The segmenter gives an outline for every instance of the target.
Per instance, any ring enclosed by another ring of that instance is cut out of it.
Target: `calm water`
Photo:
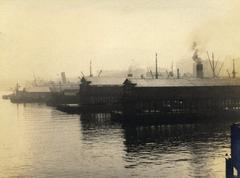
[[[0,177],[110,177],[218,177],[224,177],[225,173],[225,154],[230,152],[229,147],[230,137],[229,130],[229,124],[207,125],[191,125],[157,126],[148,127],[138,126],[127,127],[116,123],[111,123],[108,119],[104,119],[99,116],[97,118],[87,115],[68,115],[45,105],[32,104],[20,105],[12,104],[8,101],[0,99]]]

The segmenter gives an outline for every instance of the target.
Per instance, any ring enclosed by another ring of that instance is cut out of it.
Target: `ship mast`
[[[92,61],[90,59],[90,77],[93,77],[92,72]]]
[[[233,78],[237,77],[236,76],[235,65],[235,59],[233,59],[233,72],[232,70]]]
[[[157,54],[156,52],[156,57],[155,61],[156,65],[156,71],[155,78],[158,79],[158,63],[157,58]]]
[[[207,50],[207,54],[210,66],[213,74],[213,78],[216,78],[217,77],[216,72],[217,67],[219,62],[217,58],[217,61],[215,61],[214,53],[212,51],[212,58],[211,60],[208,52]]]
[[[212,68],[213,74],[214,79],[216,77],[215,70],[215,62],[214,53],[212,51],[212,64],[213,70]]]

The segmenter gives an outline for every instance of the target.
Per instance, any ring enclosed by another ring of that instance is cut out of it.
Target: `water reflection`
[[[123,133],[120,124],[112,122],[109,114],[105,114],[101,113],[102,114],[82,114],[80,117],[80,123],[82,134],[82,148],[89,163],[89,167],[91,167],[91,171],[93,172],[97,171],[97,173],[94,177],[97,175],[97,177],[114,177],[112,176],[121,177],[129,177],[130,175],[125,170],[124,165],[124,161],[122,158],[124,147],[123,143],[124,141]]]
[[[58,111],[53,108],[42,105],[34,104],[18,105],[12,104],[7,101],[0,101],[0,177],[111,177],[220,177],[224,177],[225,165],[224,155],[229,152],[230,135],[229,134],[231,122],[222,124],[200,124],[153,126],[129,125],[112,122],[109,114],[95,114],[71,115]]]
[[[188,125],[176,125],[154,126],[138,126],[124,127],[125,144],[125,148],[126,153],[124,158],[126,162],[126,168],[138,169],[141,173],[142,169],[145,171],[140,174],[148,175],[159,174],[164,177],[174,177],[178,176],[185,177],[192,177],[199,176],[203,177],[214,176],[224,176],[224,154],[229,150],[229,124],[217,124],[213,125],[205,124],[190,124]],[[150,172],[148,168],[145,170],[145,166],[151,168]]]
[[[93,113],[95,114],[88,113],[84,113],[86,114],[81,114],[80,118],[81,122],[81,126],[83,130],[96,129],[96,130],[101,129],[106,129],[106,131],[107,131],[112,128],[112,129],[117,128],[121,128],[121,125],[118,123],[112,121],[111,118],[111,114],[109,113]]]
[[[157,176],[164,177],[174,177],[178,176],[183,177],[224,177],[225,163],[224,157],[225,153],[229,152],[229,147],[230,137],[229,133],[231,121],[217,124],[189,124],[167,125],[154,125],[150,126],[132,125],[122,125],[118,123],[111,122],[109,115],[99,114],[100,115],[95,114],[93,115],[81,115],[81,125],[84,139],[91,142],[94,141],[106,142],[107,139],[109,144],[114,143],[114,136],[121,137],[124,145],[122,157],[124,161],[123,166],[130,175],[134,176],[153,177]]]

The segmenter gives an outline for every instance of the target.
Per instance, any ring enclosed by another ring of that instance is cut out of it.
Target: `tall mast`
[[[92,74],[92,61],[90,59],[90,77],[94,76]]]
[[[157,58],[157,52],[156,54],[156,62],[155,60],[156,64],[156,71],[155,78],[158,79],[158,65],[157,61],[158,63]]]
[[[212,51],[212,59],[213,73],[213,77],[215,78],[216,77],[215,72],[215,62],[214,53]]]
[[[233,72],[232,70],[233,78],[237,77],[236,76],[235,65],[235,59],[233,59]]]

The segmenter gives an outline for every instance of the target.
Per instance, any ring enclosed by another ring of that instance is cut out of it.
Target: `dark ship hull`
[[[10,99],[11,102],[14,103],[46,103],[50,98],[50,93],[46,92],[42,93],[28,92],[22,92],[11,96]]]

